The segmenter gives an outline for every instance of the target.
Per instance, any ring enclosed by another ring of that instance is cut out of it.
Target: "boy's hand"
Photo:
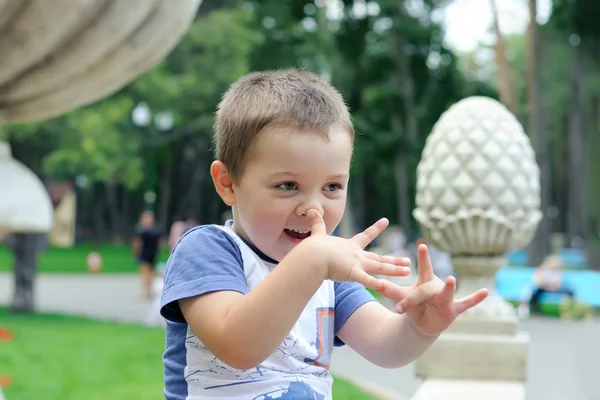
[[[388,225],[388,219],[381,219],[364,231],[349,239],[331,236],[327,234],[324,221],[320,213],[313,209],[307,211],[307,216],[311,224],[311,236],[304,241],[318,248],[318,252],[324,256],[326,267],[326,278],[335,281],[353,281],[375,290],[383,290],[385,282],[370,275],[375,274],[389,276],[406,276],[410,274],[410,258],[404,257],[382,256],[372,252],[365,251],[364,248],[378,236]]]
[[[445,283],[434,275],[431,262],[426,245],[422,244],[418,246],[418,279],[415,284],[409,287],[401,287],[394,285],[386,284],[384,289],[378,292],[397,303],[396,310],[399,314],[406,313],[411,323],[421,334],[431,336],[439,335],[452,324],[458,315],[475,306],[485,299],[488,294],[488,289],[482,289],[462,299],[455,300],[454,295],[456,288],[456,278],[448,277]]]

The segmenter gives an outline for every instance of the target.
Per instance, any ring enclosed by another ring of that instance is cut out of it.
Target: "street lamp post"
[[[167,132],[173,127],[174,119],[172,113],[168,111],[162,111],[153,115],[149,105],[145,102],[141,102],[136,105],[132,112],[132,120],[135,126],[144,131],[152,125],[161,133]],[[144,209],[150,211],[154,211],[156,199],[156,187],[157,165],[157,153],[155,148],[149,148],[149,166],[147,170],[146,186],[144,196]]]

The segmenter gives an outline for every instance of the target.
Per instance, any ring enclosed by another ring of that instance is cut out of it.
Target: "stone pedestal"
[[[514,308],[495,293],[495,273],[506,261],[501,257],[453,257],[453,263],[458,275],[457,298],[468,295],[483,287],[488,288],[490,292],[489,297],[476,307],[459,316],[452,326],[416,361],[416,375],[427,380],[450,379],[454,380],[503,381],[512,382],[512,386],[522,387],[526,377],[529,335],[518,331],[518,321]],[[476,393],[483,393],[487,388],[491,391],[479,398],[493,398],[496,385],[479,385]],[[422,397],[430,400],[450,398],[449,397]]]
[[[452,333],[448,332],[443,334],[436,342],[416,363],[416,375],[425,379],[455,379],[500,380],[524,382],[526,375],[526,365],[529,337],[527,333],[519,333],[515,335],[491,335]]]
[[[514,382],[498,381],[476,381],[468,380],[462,381],[442,380],[432,379],[423,384],[412,398],[413,400],[505,400],[524,399],[525,393],[523,385]]]
[[[497,270],[505,264],[502,254],[514,249],[523,248],[530,242],[542,217],[539,171],[531,143],[517,119],[505,106],[493,99],[474,96],[462,100],[450,107],[440,118],[427,139],[417,171],[416,209],[412,212],[421,227],[426,241],[453,255],[453,265],[458,274],[458,297],[469,295],[483,287],[490,289],[490,295],[484,302],[463,314],[416,363],[416,374],[426,379],[424,389],[443,386],[443,390],[418,397],[430,400],[450,400],[450,385],[434,384],[438,378],[453,379],[452,387],[460,387],[458,393],[469,392],[468,380],[480,380],[481,384],[474,395],[460,398],[493,399],[519,399],[525,378],[528,335],[519,332],[514,308],[495,294],[495,275]],[[512,394],[499,397],[496,382],[512,381],[511,387],[518,388]]]

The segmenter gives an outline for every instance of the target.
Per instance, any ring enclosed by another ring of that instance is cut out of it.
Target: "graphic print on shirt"
[[[266,360],[262,366],[246,370],[238,370],[221,363],[215,356],[212,360],[210,368],[203,370],[223,379],[229,379],[238,381],[235,385],[248,384],[269,379],[282,373],[298,373],[324,377],[329,375],[329,369],[333,347],[333,335],[335,311],[332,307],[315,308],[309,333],[305,327],[299,331],[295,327],[278,348],[270,360]],[[200,343],[193,333],[187,337],[188,344],[201,349],[203,353],[208,351],[207,347]],[[206,385],[205,390],[220,389],[232,383],[221,385]],[[300,386],[294,385],[293,387],[277,389],[284,391],[293,390],[297,394]],[[192,380],[195,374],[203,371],[194,369],[185,379]],[[309,387],[305,383],[298,381],[297,383]]]
[[[314,345],[317,351],[317,356],[315,359],[305,358],[304,361],[329,370],[330,366],[331,356],[333,348],[333,343],[334,331],[333,333],[335,313],[334,308],[328,307],[316,309],[316,338]]]
[[[281,400],[324,400],[325,396],[316,392],[308,385],[300,381],[295,382],[291,382],[288,388],[277,389],[267,393],[256,396],[251,400],[272,400],[276,399]]]

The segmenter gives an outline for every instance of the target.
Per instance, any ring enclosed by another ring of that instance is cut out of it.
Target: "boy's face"
[[[322,214],[329,234],[337,227],[344,213],[352,151],[352,141],[349,134],[342,130],[330,130],[328,140],[315,133],[273,129],[261,132],[252,145],[243,174],[237,183],[232,185],[232,190],[235,201],[233,205],[234,215],[234,229],[269,257],[279,261],[300,242],[310,234],[310,225],[305,215],[308,209],[314,208]]]

